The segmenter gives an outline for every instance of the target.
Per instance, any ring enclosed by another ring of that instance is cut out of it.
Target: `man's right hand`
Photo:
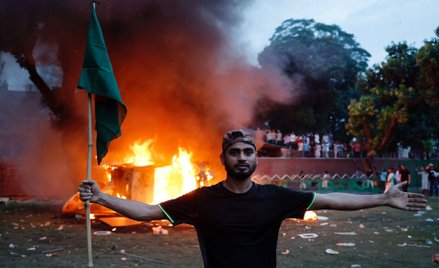
[[[80,195],[80,199],[85,202],[88,201],[95,203],[97,202],[101,194],[101,192],[98,185],[96,181],[92,180],[84,180],[80,185],[79,189],[78,190]]]

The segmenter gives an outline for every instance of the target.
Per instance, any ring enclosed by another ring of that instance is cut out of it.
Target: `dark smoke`
[[[163,1],[114,1],[102,0],[102,4],[97,5],[97,11],[122,97],[128,108],[127,118],[122,128],[123,135],[111,144],[110,151],[104,162],[120,161],[120,157],[134,141],[155,138],[154,149],[169,157],[176,153],[179,146],[194,152],[195,160],[210,162],[220,177],[223,168],[219,166],[220,140],[222,132],[228,129],[252,126],[252,121],[258,100],[265,97],[277,102],[288,102],[291,97],[291,86],[276,73],[268,73],[249,65],[244,59],[245,53],[237,49],[229,34],[241,22],[240,11],[249,5],[249,1],[208,1],[204,0],[192,1],[175,0]],[[86,93],[75,89],[81,67],[89,14],[88,1],[63,0],[21,1],[5,0],[0,15],[5,26],[0,30],[3,38],[0,42],[0,50],[21,53],[25,56],[38,55],[37,64],[44,66],[59,66],[51,74],[62,72],[62,86],[57,91],[58,100],[81,118],[77,125],[51,130],[46,117],[37,128],[41,134],[29,137],[32,141],[28,151],[30,157],[34,162],[19,163],[25,169],[23,181],[32,192],[47,196],[47,192],[64,197],[74,193],[78,181],[85,176],[86,138]],[[51,54],[37,53],[35,46],[37,42],[53,48]],[[53,181],[64,181],[62,189],[56,183],[52,187]],[[34,185],[49,185],[42,188]]]

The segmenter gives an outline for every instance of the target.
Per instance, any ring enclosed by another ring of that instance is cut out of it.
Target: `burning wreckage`
[[[174,198],[200,187],[209,185],[213,178],[213,174],[210,170],[207,162],[194,163],[191,158],[193,154],[180,147],[178,154],[174,155],[170,165],[160,164],[153,160],[153,155],[149,147],[153,141],[149,140],[143,143],[136,142],[133,146],[130,146],[133,155],[124,159],[124,163],[120,164],[106,164],[94,171],[98,178],[96,179],[100,185],[103,191],[116,197],[134,200],[151,204],[156,204],[163,201]],[[128,219],[119,215],[115,212],[99,205],[91,204],[91,215],[92,219],[97,219],[113,227],[138,224],[139,222]],[[85,214],[84,204],[79,198],[79,194],[76,193],[65,203],[62,209],[62,213],[68,215],[77,215],[81,216]]]

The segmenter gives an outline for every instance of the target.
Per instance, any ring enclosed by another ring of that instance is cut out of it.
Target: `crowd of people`
[[[362,157],[363,149],[361,143],[354,138],[350,144],[340,142],[334,139],[331,133],[327,132],[322,135],[318,133],[309,132],[308,134],[302,135],[292,132],[284,135],[280,130],[269,129],[265,130],[257,129],[255,135],[259,139],[266,143],[281,146],[297,152],[298,157],[314,157],[318,158],[322,157],[327,158],[332,157],[336,158],[347,157],[351,157],[358,158]]]
[[[308,134],[299,134],[295,132],[284,134],[278,129],[267,129],[263,130],[258,128],[255,133],[256,139],[264,143],[280,146],[291,151],[290,156],[324,158],[360,158],[365,157],[366,153],[364,149],[364,146],[360,140],[354,137],[350,142],[343,142],[336,140],[330,132],[326,132],[322,134],[311,132],[306,133]],[[439,150],[438,146],[435,145],[431,153],[421,152],[416,151],[408,147],[404,147],[398,143],[398,145],[394,152],[389,152],[378,156],[380,157],[397,158],[424,159],[437,157]]]
[[[412,175],[408,168],[403,164],[400,164],[398,168],[388,167],[388,169],[383,169],[381,173],[379,173],[375,170],[369,173],[366,177],[370,177],[373,173],[379,177],[379,181],[375,182],[379,185],[375,185],[383,188],[386,193],[392,186],[397,184],[403,182],[407,181],[407,184],[401,189],[405,192],[407,192],[412,178]],[[429,163],[426,167],[423,166],[415,169],[415,173],[421,176],[421,193],[427,196],[434,196],[438,197],[439,187],[439,172],[436,171],[433,163]]]

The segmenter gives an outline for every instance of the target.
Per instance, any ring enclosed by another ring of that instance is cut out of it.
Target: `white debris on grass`
[[[310,239],[317,238],[318,236],[318,234],[314,233],[304,233],[302,234],[298,234],[298,236],[304,239]]]
[[[334,234],[341,235],[359,235],[357,233],[352,231],[353,232],[334,232]]]
[[[350,242],[340,242],[335,244],[338,246],[341,247],[353,247],[357,244]]]
[[[332,249],[329,249],[329,248],[325,250],[325,253],[332,255],[336,255],[340,253],[339,252]]]
[[[286,250],[281,252],[281,254],[286,255],[287,255],[291,252],[287,249]]]
[[[109,235],[112,233],[109,231],[96,231],[92,233],[95,235],[102,236]]]

